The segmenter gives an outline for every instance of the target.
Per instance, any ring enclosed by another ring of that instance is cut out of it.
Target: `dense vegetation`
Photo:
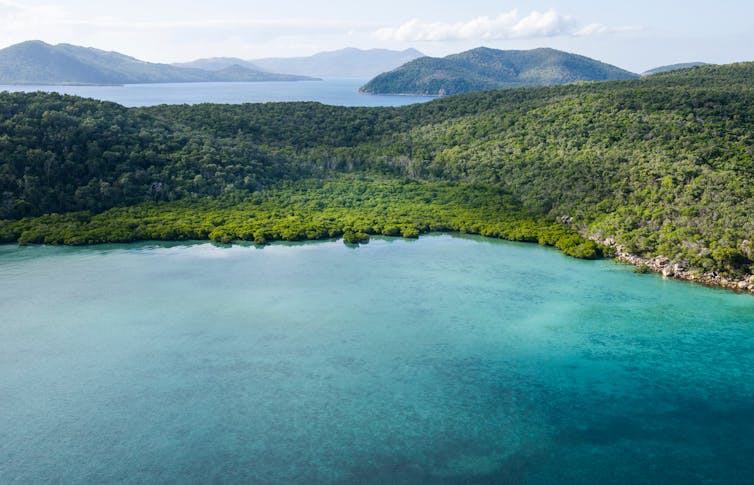
[[[368,181],[411,179],[437,185],[451,180],[462,190],[502,190],[509,199],[493,217],[566,224],[570,231],[599,240],[611,239],[642,256],[665,255],[684,267],[736,276],[752,271],[754,223],[754,64],[698,67],[636,80],[470,93],[403,108],[342,108],[310,103],[223,106],[207,105],[126,109],[113,104],[49,94],[0,94],[0,219],[4,240],[63,242],[68,243],[108,240],[107,219],[119,220],[130,211],[160,211],[205,220],[203,213],[233,211],[231,201],[247,201],[286,180],[341,178],[343,173],[369,174]],[[329,236],[353,227],[359,232],[382,233],[383,222],[378,218],[367,232],[345,219],[326,230]],[[450,213],[414,225],[420,231],[433,229],[432,222],[455,230]],[[197,233],[176,233],[176,237],[210,236],[215,229],[196,222]],[[124,239],[160,236],[137,227],[127,230]],[[429,195],[425,202],[449,209],[455,202]],[[362,198],[338,210],[355,213],[369,198]],[[228,228],[229,234],[248,240],[249,233]],[[397,197],[403,189],[392,192],[397,208],[407,201]],[[397,227],[410,226],[411,218],[394,222]],[[285,201],[268,195],[272,207]],[[105,224],[96,237],[85,234]],[[61,213],[34,220],[27,218],[52,213]],[[69,232],[61,233],[64,222]]]
[[[348,243],[368,242],[370,234],[413,238],[430,231],[453,231],[556,246],[567,254],[582,258],[592,258],[600,255],[600,249],[594,242],[585,240],[572,230],[538,215],[527,214],[513,197],[497,188],[445,182],[418,182],[403,178],[343,175],[335,178],[281,183],[268,190],[234,193],[215,198],[185,199],[173,202],[147,202],[124,208],[117,208],[95,215],[88,212],[49,215],[6,222],[0,228],[0,242],[67,244],[73,245],[142,240],[172,240],[205,239],[226,243],[237,240],[245,240],[260,244],[276,240],[294,241],[341,237]]]
[[[642,76],[646,76],[656,74],[671,72],[676,70],[693,68],[694,67],[700,67],[706,65],[706,63],[700,62],[688,62],[662,66],[651,69],[641,73]]]
[[[435,95],[464,93],[483,90],[519,87],[563,84],[581,81],[598,81],[631,79],[639,76],[622,69],[582,56],[546,48],[535,49],[527,51],[505,51],[486,48],[478,48],[442,58],[423,57],[410,62],[394,70],[377,76],[361,88],[363,92],[381,94],[426,94]]]
[[[110,52],[67,44],[51,45],[41,41],[27,41],[0,50],[0,84],[109,84],[175,82],[236,81],[290,81],[310,79],[302,76],[270,73],[248,65],[231,65],[218,70],[207,70],[146,62],[115,52]]]

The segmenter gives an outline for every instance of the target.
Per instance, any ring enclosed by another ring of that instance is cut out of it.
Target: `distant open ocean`
[[[368,81],[360,79],[329,79],[321,81],[278,82],[192,83],[133,84],[109,86],[0,85],[0,91],[22,92],[33,92],[38,91],[55,92],[114,102],[128,107],[151,106],[162,104],[184,104],[217,103],[229,104],[271,102],[314,101],[330,105],[347,106],[399,106],[423,102],[434,98],[426,96],[386,96],[359,94],[357,89]]]

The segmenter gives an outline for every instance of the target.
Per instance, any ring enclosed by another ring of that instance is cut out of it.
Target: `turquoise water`
[[[400,106],[428,101],[435,98],[423,96],[404,96],[362,95],[357,92],[359,87],[365,84],[367,80],[348,79],[329,79],[320,81],[278,82],[197,83],[130,84],[117,86],[26,86],[0,85],[0,91],[16,92],[20,91],[29,92],[40,91],[55,92],[114,102],[129,107],[174,104],[220,103],[225,104],[297,101],[315,101],[330,105],[347,106]]]
[[[78,248],[0,246],[0,483],[200,483],[223,482],[284,483],[752,483],[754,462],[754,298],[635,273],[611,261],[580,262],[539,246],[439,235],[413,241],[378,239],[355,249],[338,242],[264,247],[148,244]]]

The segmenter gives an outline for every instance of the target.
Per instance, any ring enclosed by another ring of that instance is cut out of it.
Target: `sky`
[[[524,49],[550,47],[588,56],[637,72],[661,65],[693,61],[720,63],[754,60],[754,3],[749,0],[682,1],[636,0],[618,2],[577,0],[566,1],[418,0],[386,0],[374,1],[314,0],[302,1],[278,0],[261,2],[253,0],[167,1],[0,0],[0,48],[34,38],[50,43],[68,43],[121,52],[151,62],[179,62],[205,57],[232,56],[246,59],[301,56],[347,47],[403,49],[413,47],[431,56],[442,56],[481,46],[503,49]]]

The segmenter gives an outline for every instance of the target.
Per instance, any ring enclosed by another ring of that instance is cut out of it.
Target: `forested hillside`
[[[639,76],[614,66],[583,56],[547,48],[542,48],[523,51],[517,50],[501,50],[482,47],[440,58],[421,57],[391,71],[380,74],[361,88],[363,92],[377,94],[414,94],[447,95],[494,89],[565,84],[581,81],[599,81],[631,79]]]
[[[706,63],[700,62],[690,62],[688,63],[681,63],[669,65],[662,66],[651,69],[641,73],[641,76],[645,76],[663,73],[671,72],[676,70],[693,68],[694,67],[698,67],[706,65]]]
[[[601,240],[613,239],[637,255],[663,255],[684,267],[739,276],[752,270],[754,223],[754,63],[712,66],[655,75],[639,80],[471,93],[401,108],[342,108],[311,103],[175,106],[127,109],[113,104],[49,94],[0,94],[0,217],[8,219],[78,211],[97,212],[146,202],[197,212],[207,196],[245,200],[252,191],[279,186],[280,180],[321,179],[344,173],[369,173],[378,180],[425,180],[423,200],[431,205],[438,183],[452,182],[461,187],[490,187],[509,195],[513,202],[498,214],[514,212],[567,226],[569,230]],[[3,222],[5,239],[16,239],[37,220]],[[399,223],[427,231],[432,225]],[[364,198],[355,198],[349,205],[356,209]],[[45,219],[48,226],[56,224],[54,217]]]

